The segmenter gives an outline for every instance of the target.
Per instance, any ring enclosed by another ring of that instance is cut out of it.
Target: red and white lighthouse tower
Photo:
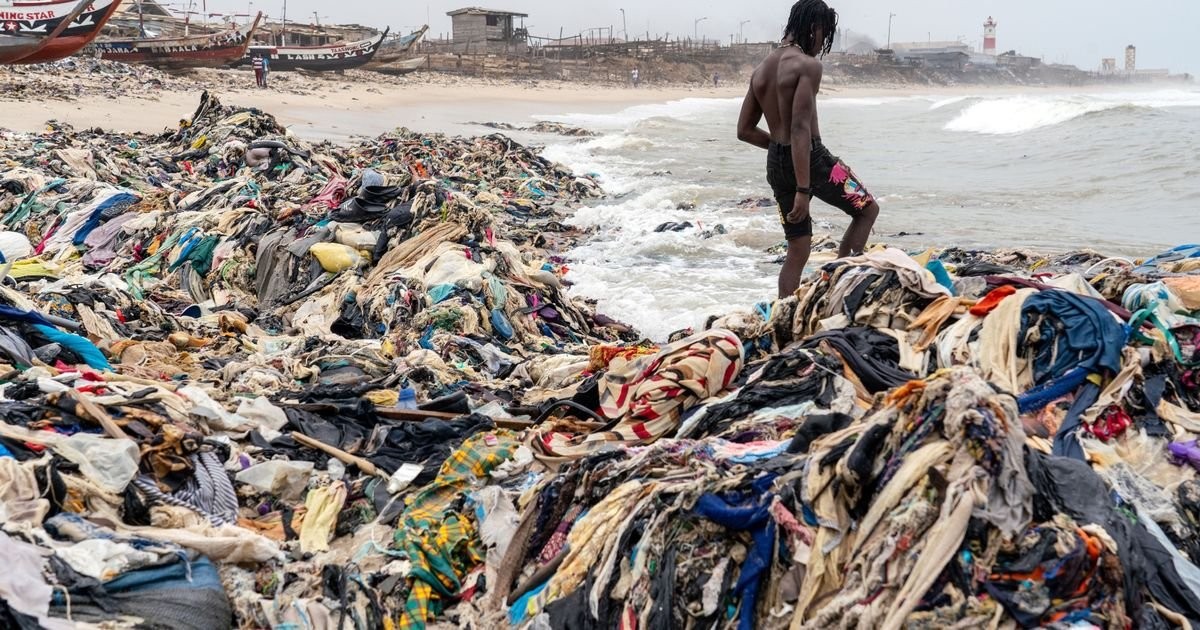
[[[996,34],[997,24],[990,15],[984,25],[983,53],[989,55],[996,55]]]

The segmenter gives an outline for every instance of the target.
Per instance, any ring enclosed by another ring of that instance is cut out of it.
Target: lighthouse
[[[997,24],[990,15],[984,25],[984,31],[983,50],[984,54],[996,56],[996,34]]]

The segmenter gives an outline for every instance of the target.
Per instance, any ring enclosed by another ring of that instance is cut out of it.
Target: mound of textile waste
[[[817,268],[793,297],[724,316],[655,345],[569,293],[569,262],[556,254],[585,235],[563,222],[575,204],[602,194],[600,186],[499,135],[468,139],[396,131],[353,146],[305,143],[260,111],[228,107],[206,94],[193,116],[162,135],[119,135],[52,124],[38,136],[0,135],[0,518],[0,627],[343,628],[664,628],[1183,627],[1200,619],[1200,376],[1200,246],[1183,246],[1140,262],[1079,251],[1063,255],[951,250],[911,253],[883,247]]]

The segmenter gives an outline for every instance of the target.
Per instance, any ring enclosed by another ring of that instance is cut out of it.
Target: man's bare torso
[[[819,62],[805,54],[796,46],[786,46],[772,52],[755,71],[751,81],[751,88],[767,122],[772,141],[781,145],[791,145],[792,105],[800,78],[807,72],[812,72],[814,66],[819,69]],[[814,107],[812,119],[812,138],[820,138],[817,112]]]

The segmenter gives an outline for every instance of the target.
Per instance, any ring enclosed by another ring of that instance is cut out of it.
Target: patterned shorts
[[[826,148],[819,138],[814,138],[810,163],[810,179],[813,196],[853,217],[874,202],[874,198],[849,167]],[[767,179],[772,187],[780,209],[781,221],[788,239],[812,236],[812,217],[800,223],[789,223],[786,218],[794,206],[797,185],[790,146],[771,143],[768,152]]]

